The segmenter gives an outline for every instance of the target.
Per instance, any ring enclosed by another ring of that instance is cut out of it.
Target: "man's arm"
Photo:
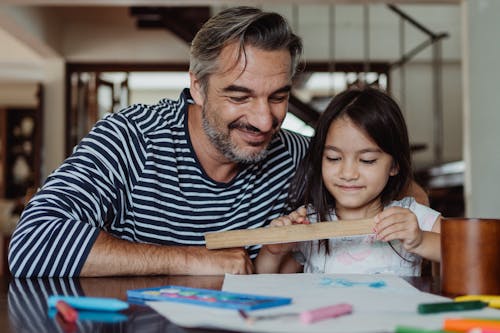
[[[104,232],[100,232],[83,266],[80,276],[107,276],[130,275],[220,275],[225,273],[238,274],[248,274],[253,273],[253,265],[244,248],[237,248],[221,250],[208,250],[202,246],[166,246],[135,243],[124,240],[118,239]]]
[[[412,180],[407,189],[401,196],[402,197],[410,196],[415,198],[416,201],[421,204],[427,206],[429,206],[429,198],[427,194],[422,187],[413,180]]]
[[[113,237],[110,232],[123,230],[121,219],[130,205],[127,201],[134,186],[134,177],[138,177],[146,160],[145,149],[138,148],[131,151],[130,143],[145,144],[139,130],[118,115],[99,122],[68,159],[50,176],[42,188],[27,206],[12,237],[9,250],[9,267],[14,277],[69,276],[93,276],[159,274],[216,274],[246,272],[252,272],[252,265],[243,248],[221,251],[209,251],[202,247],[174,246],[139,244]]]

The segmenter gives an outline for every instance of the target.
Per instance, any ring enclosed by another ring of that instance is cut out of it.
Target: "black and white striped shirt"
[[[120,238],[135,242],[169,245],[204,245],[204,232],[261,227],[282,214],[290,179],[308,147],[308,138],[283,130],[271,141],[268,158],[259,163],[243,167],[234,179],[228,183],[215,182],[205,174],[194,153],[187,129],[187,108],[192,101],[187,88],[182,93],[178,101],[164,99],[155,105],[133,105],[98,122],[76,148],[73,154],[52,174],[24,211],[11,240],[9,255],[9,264],[13,276],[78,276],[100,229]],[[250,257],[255,257],[259,247],[250,247]]]

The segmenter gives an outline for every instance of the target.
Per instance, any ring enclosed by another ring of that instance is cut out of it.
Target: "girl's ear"
[[[196,77],[192,72],[189,72],[190,80],[190,90],[191,96],[196,104],[200,106],[204,105],[204,94],[202,90],[202,88],[199,81]]]
[[[390,170],[389,176],[394,176],[398,174],[399,172],[399,167],[394,161]]]

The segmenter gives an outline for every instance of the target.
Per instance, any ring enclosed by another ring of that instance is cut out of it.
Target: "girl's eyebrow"
[[[372,147],[374,148],[365,148],[358,151],[355,152],[357,153],[380,153],[383,151],[379,148]],[[334,146],[330,145],[325,145],[324,149],[327,150],[331,150],[337,152],[342,152],[342,150]]]

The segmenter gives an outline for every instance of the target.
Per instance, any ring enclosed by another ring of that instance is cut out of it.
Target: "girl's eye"
[[[365,164],[373,164],[378,160],[374,159],[369,160],[367,159],[361,159],[360,161]]]
[[[342,159],[339,157],[334,157],[326,156],[326,159],[329,161],[335,161],[333,162],[337,161],[339,161]]]

